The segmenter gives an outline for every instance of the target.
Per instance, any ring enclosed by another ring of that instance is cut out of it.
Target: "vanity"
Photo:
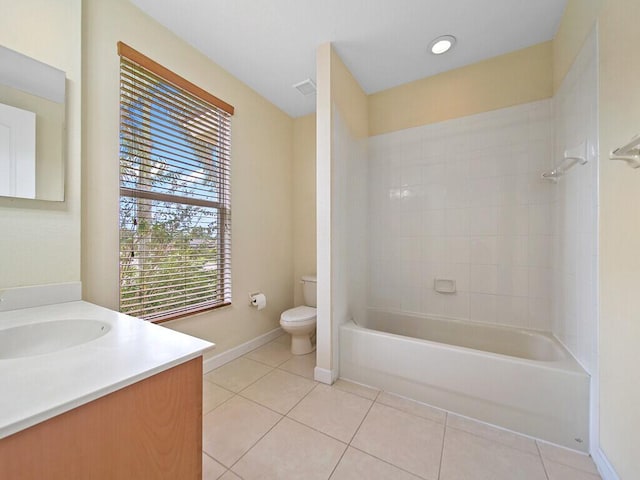
[[[50,305],[0,312],[0,478],[28,480],[33,479],[97,479],[200,479],[202,474],[202,354],[215,346],[208,342],[82,301],[73,301]]]

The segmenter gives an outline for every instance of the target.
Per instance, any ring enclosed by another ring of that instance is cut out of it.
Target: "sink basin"
[[[0,330],[0,359],[7,359],[25,357],[56,352],[74,346],[86,343],[104,335],[110,330],[110,325],[101,321],[85,319],[67,319],[34,323]]]

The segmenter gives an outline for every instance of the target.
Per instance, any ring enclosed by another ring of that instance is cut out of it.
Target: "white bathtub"
[[[589,376],[563,346],[552,336],[540,332],[445,319],[370,310],[365,318],[342,325],[340,329],[340,377],[392,392],[511,430],[582,451],[588,451]]]

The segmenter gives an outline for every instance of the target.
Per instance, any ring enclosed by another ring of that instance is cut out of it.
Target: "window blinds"
[[[160,321],[230,304],[231,288],[230,227],[231,223],[230,190],[231,107],[220,101],[218,106],[193,93],[193,85],[174,74],[162,76],[167,70],[126,46],[119,44],[121,57],[120,98],[120,311],[147,320]]]

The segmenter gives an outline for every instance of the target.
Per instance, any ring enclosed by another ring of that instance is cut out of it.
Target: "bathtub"
[[[589,376],[565,348],[552,336],[541,332],[448,319],[374,310],[368,310],[366,317],[344,323],[340,328],[340,377],[366,384],[510,430],[581,451],[589,451]]]

